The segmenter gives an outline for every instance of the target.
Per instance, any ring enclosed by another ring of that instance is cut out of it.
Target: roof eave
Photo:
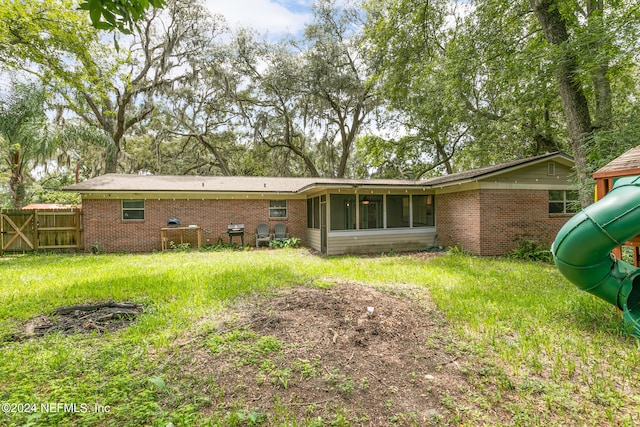
[[[573,167],[574,163],[572,157],[565,153],[561,152],[555,152],[532,160],[515,165],[475,175],[457,180],[455,179],[438,183],[431,184],[432,187],[442,188],[446,186],[461,185],[480,181],[481,180],[489,179],[495,176],[510,172],[527,167],[553,159],[561,159],[563,164],[566,166]]]

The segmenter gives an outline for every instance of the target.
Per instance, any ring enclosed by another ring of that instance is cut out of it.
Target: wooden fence
[[[81,209],[66,209],[62,210],[0,210],[0,252],[22,252],[42,250],[71,249],[79,250],[83,248],[83,236],[82,213]]]

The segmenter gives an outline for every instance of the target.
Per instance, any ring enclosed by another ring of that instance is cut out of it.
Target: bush
[[[190,244],[186,242],[184,243],[180,243],[178,244],[170,240],[169,244],[169,248],[173,250],[180,251],[189,251],[190,249]]]
[[[523,239],[519,241],[517,247],[506,255],[509,258],[530,261],[540,261],[549,263],[553,261],[553,257],[549,248],[532,240]]]
[[[301,239],[296,237],[290,237],[292,238],[276,239],[269,242],[269,248],[295,248],[299,247],[301,243]]]

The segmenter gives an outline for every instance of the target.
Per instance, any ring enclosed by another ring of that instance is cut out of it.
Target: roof
[[[606,165],[598,170],[593,174],[593,178],[602,178],[622,176],[635,175],[640,174],[640,145],[629,150]]]
[[[565,153],[561,152],[554,152],[546,154],[528,158],[516,160],[491,166],[471,170],[433,178],[425,180],[427,185],[432,186],[476,180],[494,175],[500,173],[504,173],[514,169],[553,159],[559,159],[566,163],[573,163],[573,158]]]
[[[420,181],[395,180],[391,179],[383,180],[365,180],[318,178],[251,177],[237,176],[189,176],[155,175],[107,174],[64,188],[68,191],[84,192],[109,191],[173,192],[177,191],[196,192],[213,192],[298,193],[315,186],[411,186],[420,185]]]
[[[42,203],[32,203],[28,205],[23,207],[22,206],[22,210],[36,210],[34,209],[43,210],[58,210],[73,209],[78,207],[77,205],[69,204],[64,204]]]
[[[567,164],[572,164],[572,157],[563,153],[557,152],[449,175],[422,180],[372,179],[306,178],[215,176],[134,175],[128,174],[106,174],[65,188],[65,190],[83,193],[92,192],[181,192],[249,193],[286,193],[297,194],[320,187],[324,188],[353,187],[404,187],[427,187],[449,185],[476,180],[530,165],[553,158]]]

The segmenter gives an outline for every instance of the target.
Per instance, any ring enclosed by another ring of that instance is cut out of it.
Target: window
[[[355,229],[355,195],[330,194],[330,220],[331,230],[350,230]]]
[[[372,229],[383,228],[383,195],[365,195],[359,197],[360,221],[360,229]]]
[[[319,214],[320,208],[320,198],[318,197],[307,200],[307,228],[311,228],[318,229],[320,228]]]
[[[122,200],[122,220],[145,220],[145,209],[144,200]]]
[[[387,228],[396,228],[409,227],[410,212],[409,209],[409,195],[387,195],[386,200],[387,198]]]
[[[313,199],[307,199],[307,228],[314,228],[313,217],[313,206],[314,204]]]
[[[318,197],[314,198],[313,215],[313,219],[314,227],[312,228],[320,229],[320,199],[321,198]]]
[[[417,195],[412,197],[413,201],[413,227],[426,227],[435,225],[434,204],[434,196],[430,195]]]
[[[551,190],[549,193],[549,213],[577,213],[580,209],[580,205],[577,191],[561,190]]]
[[[287,200],[270,200],[269,205],[269,218],[287,218]]]

